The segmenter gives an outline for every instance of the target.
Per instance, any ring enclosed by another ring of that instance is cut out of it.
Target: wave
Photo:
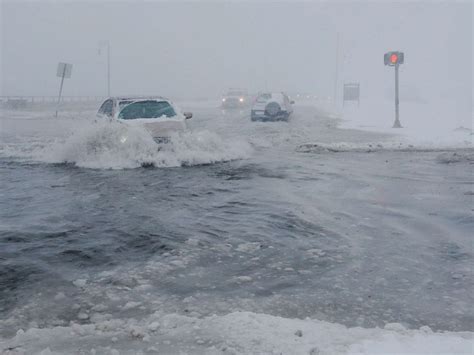
[[[137,126],[131,126],[116,122],[103,122],[97,123],[87,122],[66,138],[49,141],[45,141],[43,147],[36,144],[32,145],[28,143],[3,145],[1,151],[3,156],[14,157],[38,162],[55,163],[66,163],[85,168],[102,169],[126,169],[144,166],[167,167],[173,167],[208,164],[246,158],[250,156],[252,150],[250,145],[246,142],[237,140],[225,141],[215,133],[208,131],[189,131],[173,134],[167,144],[157,144],[145,128]]]

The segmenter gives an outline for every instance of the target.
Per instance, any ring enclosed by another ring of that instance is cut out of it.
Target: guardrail
[[[55,96],[23,96],[9,95],[7,96],[0,96],[0,102],[13,102],[36,103],[56,103],[59,97]],[[62,103],[69,102],[97,102],[105,100],[107,98],[104,96],[62,96],[61,101]]]

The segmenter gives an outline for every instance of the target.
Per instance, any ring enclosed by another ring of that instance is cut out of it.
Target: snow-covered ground
[[[56,327],[48,329],[31,328],[26,331],[19,330],[14,338],[2,344],[5,354],[29,354],[36,353],[44,355],[73,353],[90,354],[253,354],[329,355],[346,354],[473,354],[473,334],[469,332],[448,333],[434,332],[428,327],[423,327],[418,330],[409,330],[398,324],[388,324],[382,329],[347,328],[341,325],[309,319],[290,319],[249,312],[237,312],[224,315],[199,318],[174,314],[167,314],[159,311],[140,320],[130,319],[126,321],[107,318],[98,319],[89,324],[81,324],[73,323],[66,327]]]
[[[397,136],[396,140],[409,144],[415,144],[427,147],[441,148],[446,147],[472,147],[473,137],[474,114],[458,108],[455,101],[445,101],[441,100],[435,104],[416,101],[401,101],[400,106],[400,121],[403,128],[392,128],[395,116],[394,102],[381,98],[377,103],[361,101],[360,106],[353,102],[347,102],[341,111],[340,116],[342,120],[340,127],[393,134]]]

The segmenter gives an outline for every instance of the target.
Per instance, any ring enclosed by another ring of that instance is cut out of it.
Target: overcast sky
[[[471,1],[419,2],[254,2],[121,2],[99,1],[55,2],[37,1],[33,2],[3,1],[1,9],[1,94],[6,95],[57,95],[59,80],[55,75],[57,63],[63,61],[74,64],[72,78],[65,83],[64,95],[106,95],[106,56],[98,54],[98,42],[105,39],[110,41],[111,51],[112,94],[161,94],[172,97],[219,95],[228,87],[245,87],[252,91],[267,89],[307,92],[328,96],[333,96],[337,34],[341,35],[340,81],[359,81],[368,97],[388,96],[393,86],[393,69],[383,66],[383,53],[390,50],[403,50],[407,59],[400,72],[403,94],[427,101],[448,98],[458,100],[460,105],[472,108],[472,49],[473,45],[472,22],[472,5]]]

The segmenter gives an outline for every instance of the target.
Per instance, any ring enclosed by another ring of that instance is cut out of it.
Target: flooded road
[[[16,117],[3,113],[0,152],[0,301],[0,336],[9,338],[22,329],[97,323],[101,321],[139,319],[157,311],[200,318],[214,314],[225,315],[239,310],[291,318],[311,318],[338,324],[371,328],[397,322],[410,329],[428,326],[434,330],[473,331],[472,232],[474,228],[472,150],[448,151],[391,149],[400,144],[391,136],[337,128],[337,120],[310,105],[295,105],[295,113],[289,123],[252,123],[247,112],[223,112],[212,104],[188,103],[186,109],[194,112],[189,134],[174,138],[171,145],[158,150],[143,132],[130,133],[130,143],[117,149],[123,129],[90,123],[93,111],[69,112],[57,121],[46,113]],[[297,149],[308,142],[333,147],[346,147],[342,151]],[[457,152],[468,158],[449,160]],[[376,152],[369,148],[378,144]]]

